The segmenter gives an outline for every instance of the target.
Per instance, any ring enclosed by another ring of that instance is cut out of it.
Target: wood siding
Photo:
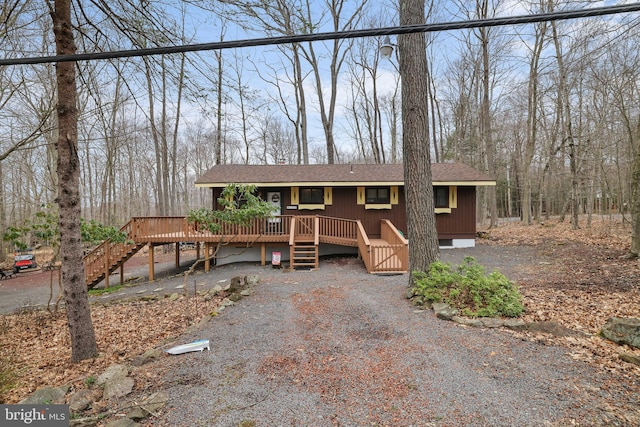
[[[475,239],[476,229],[476,191],[475,187],[457,187],[457,208],[452,209],[451,214],[436,214],[436,224],[439,239]]]
[[[399,230],[406,234],[407,227],[404,190],[401,186],[399,189],[398,204],[392,205],[392,209],[366,209],[365,205],[357,205],[357,187],[333,187],[331,204],[326,204],[323,210],[286,209],[292,205],[290,187],[278,187],[276,188],[259,188],[260,195],[264,199],[269,191],[279,191],[282,195],[281,215],[320,215],[339,218],[352,219],[361,221],[366,232],[371,238],[380,238],[381,231],[380,226],[381,220],[389,220]],[[464,187],[457,187],[457,207],[452,209],[450,213],[436,214],[436,224],[439,239],[474,239],[476,231],[476,188],[470,186]],[[213,188],[214,210],[216,207],[216,201],[223,189]]]

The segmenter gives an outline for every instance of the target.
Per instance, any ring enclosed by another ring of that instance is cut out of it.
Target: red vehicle
[[[14,258],[14,262],[13,269],[14,273],[18,273],[21,270],[28,269],[37,268],[37,265],[35,255],[32,253],[21,253],[19,254],[15,254]]]

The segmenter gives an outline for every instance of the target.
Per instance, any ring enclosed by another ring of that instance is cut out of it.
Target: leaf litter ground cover
[[[527,246],[535,250],[535,261],[526,266],[520,265],[516,282],[524,296],[526,321],[554,321],[576,331],[585,332],[584,336],[558,337],[540,333],[510,332],[525,340],[563,346],[573,358],[608,371],[613,375],[637,385],[640,377],[640,367],[623,361],[617,356],[623,352],[640,356],[640,350],[614,344],[595,335],[609,317],[640,317],[639,260],[624,259],[630,240],[629,226],[616,218],[605,217],[592,223],[590,228],[584,222],[579,230],[572,230],[569,223],[555,220],[529,226],[510,223],[486,231],[487,238],[479,239],[478,244],[504,247]],[[10,367],[15,375],[16,386],[1,395],[4,403],[18,402],[39,387],[71,384],[77,389],[86,387],[87,378],[98,376],[109,364],[129,361],[146,350],[175,339],[191,325],[196,324],[215,309],[220,299],[205,301],[198,297],[189,299],[127,302],[107,306],[93,305],[92,314],[101,355],[96,359],[76,364],[70,363],[69,340],[64,313],[30,312],[2,316],[0,320],[0,359],[4,367]],[[141,370],[136,379],[138,389],[153,388],[154,372]],[[631,397],[639,392],[630,389]]]

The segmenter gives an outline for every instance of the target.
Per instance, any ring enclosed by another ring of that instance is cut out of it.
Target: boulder
[[[548,334],[560,337],[568,337],[572,336],[576,337],[585,336],[585,333],[573,330],[553,321],[540,321],[536,322],[525,323],[521,325],[511,324],[510,329],[518,331],[526,331],[534,333],[541,333]]]
[[[618,344],[626,344],[636,348],[640,348],[640,319],[634,318],[609,318],[601,331],[602,336]]]
[[[123,418],[118,420],[110,422],[105,426],[108,427],[134,427],[140,425],[131,419],[127,418]]]
[[[132,378],[128,377],[129,369],[127,366],[119,364],[114,364],[105,370],[98,378],[96,382],[97,385],[103,385],[104,390],[103,395],[103,399],[110,399],[124,396],[130,393],[133,389],[134,381]]]
[[[405,297],[406,299],[410,299],[414,297],[415,295],[414,288],[412,287],[407,287],[405,291]]]
[[[164,352],[161,349],[153,348],[146,351],[141,355],[135,357],[132,362],[133,366],[138,367],[164,356]]]
[[[235,276],[231,278],[230,284],[227,290],[230,294],[237,293],[238,293],[245,289],[247,284],[247,277],[245,276]]]
[[[76,413],[84,410],[88,408],[94,400],[95,396],[93,391],[88,389],[81,389],[69,396],[68,401],[69,408],[71,412]]]
[[[87,417],[83,418],[73,418],[69,420],[69,427],[93,427],[97,425],[100,421],[100,417]]]
[[[451,320],[456,323],[472,327],[482,327],[482,323],[480,319],[476,318],[469,318],[461,316],[453,316]]]
[[[444,320],[452,320],[453,316],[458,315],[458,310],[444,303],[432,303],[432,307],[437,317]]]
[[[502,319],[498,318],[484,317],[479,318],[479,319],[483,327],[490,328],[496,328],[501,327],[504,325],[504,321]]]
[[[69,390],[71,386],[67,386],[55,387],[44,387],[37,390],[32,394],[23,400],[18,403],[22,404],[35,404],[64,403],[63,399],[65,395]]]
[[[640,356],[637,356],[633,354],[627,353],[621,353],[620,355],[619,353],[619,358],[624,361],[630,363],[640,366]]]
[[[527,323],[523,320],[518,318],[507,318],[509,319],[505,319],[503,323],[504,327],[505,327],[509,329],[516,330],[519,328],[521,328]]]
[[[137,422],[142,420],[148,416],[148,412],[144,410],[139,406],[137,406],[133,408],[126,414],[126,417],[132,420]]]
[[[132,392],[134,384],[133,378],[128,377],[115,377],[105,383],[103,395],[104,399],[107,399],[123,397]]]
[[[115,377],[127,376],[129,372],[129,368],[125,365],[119,364],[113,364],[106,369],[96,380],[96,385],[101,386],[111,379]]]

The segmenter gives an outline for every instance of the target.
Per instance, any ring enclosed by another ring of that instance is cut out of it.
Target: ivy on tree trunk
[[[84,279],[84,270],[80,227],[81,211],[79,187],[80,165],[78,154],[77,131],[77,101],[75,67],[75,62],[57,62],[56,67],[56,74],[58,101],[57,108],[59,135],[56,145],[57,155],[58,192],[61,268],[65,302],[72,349],[71,359],[75,362],[97,356],[98,352],[91,316],[86,285]],[[75,54],[76,50],[72,29],[70,0],[55,0],[52,16],[57,55]]]

